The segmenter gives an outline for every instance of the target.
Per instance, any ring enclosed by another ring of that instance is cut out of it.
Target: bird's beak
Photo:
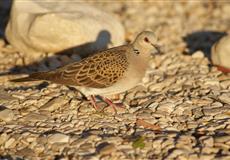
[[[157,52],[152,54],[156,55],[154,54],[161,55],[164,53],[161,51],[161,46],[154,44],[151,43],[151,45],[155,48]]]

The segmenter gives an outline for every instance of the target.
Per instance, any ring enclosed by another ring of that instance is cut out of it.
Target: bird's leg
[[[90,95],[90,102],[91,102],[93,106],[97,111],[100,110],[96,103],[96,100],[94,95]]]
[[[100,97],[110,106],[112,106],[115,112],[116,113],[117,113],[116,106],[111,100],[105,97],[101,97],[103,96]]]
[[[118,103],[114,102],[116,103],[113,102],[113,104],[117,107],[119,107],[125,109],[126,108],[124,104],[121,102],[116,102]],[[114,94],[113,100],[115,100],[115,101],[120,99],[120,94]]]

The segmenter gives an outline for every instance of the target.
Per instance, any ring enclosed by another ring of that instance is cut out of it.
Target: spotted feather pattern
[[[73,63],[59,69],[55,71],[47,73],[48,75],[42,78],[44,79],[58,83],[69,85],[82,86],[96,88],[103,88],[108,87],[117,82],[124,74],[128,67],[128,63],[127,58],[125,52],[127,51],[123,48],[120,49],[116,48],[116,49],[104,51],[94,55],[82,60],[83,61]]]

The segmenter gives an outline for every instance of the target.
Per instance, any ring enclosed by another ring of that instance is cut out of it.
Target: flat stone
[[[49,118],[45,115],[44,115],[37,113],[31,113],[27,114],[24,118],[24,121],[28,121],[32,122],[43,121],[47,120]]]
[[[214,141],[217,143],[222,143],[230,141],[230,135],[227,135],[223,136],[219,136],[215,137]]]
[[[56,97],[52,99],[42,106],[41,105],[40,110],[43,110],[52,112],[63,106],[68,102],[65,98],[61,97]]]
[[[215,86],[219,86],[220,84],[221,83],[217,80],[206,80],[204,84],[206,85]]]
[[[2,120],[6,122],[12,121],[15,117],[14,112],[11,110],[6,108],[6,109],[1,110],[0,113],[0,120]]]
[[[199,107],[197,108],[192,109],[192,113],[195,118],[200,118],[204,115],[202,111],[202,108]]]
[[[35,152],[31,149],[27,147],[25,148],[24,148],[16,152],[16,155],[28,157],[32,157],[36,156]]]
[[[229,53],[230,49],[229,45],[230,43],[230,36],[228,35],[223,37],[213,45],[211,49],[211,57],[213,64],[221,66],[228,68],[230,68],[230,60],[229,62],[230,57]]]
[[[226,80],[221,82],[220,81],[220,86],[224,88],[224,89],[228,89],[226,88],[230,87],[230,80]]]
[[[223,108],[222,110],[223,107],[213,107],[209,109],[207,108],[206,108],[202,110],[205,115],[215,115],[219,114],[223,112]]]
[[[95,153],[96,149],[93,147],[91,143],[85,143],[83,144],[79,147],[78,152],[77,154],[80,155],[87,155]]]
[[[5,45],[5,41],[2,39],[0,39],[0,51],[2,47],[3,48]]]
[[[222,94],[222,95],[218,97],[221,101],[225,103],[230,104],[230,94],[229,93],[227,94]]]
[[[68,143],[70,138],[69,136],[61,133],[55,133],[57,134],[50,135],[48,138],[48,142],[53,143]]]
[[[214,145],[214,141],[213,137],[207,136],[203,136],[199,138],[200,142],[204,145],[202,146],[211,147]]]
[[[4,144],[8,139],[9,137],[6,133],[2,133],[0,136],[0,145]]]
[[[204,53],[201,51],[197,51],[192,54],[192,58],[204,58]]]
[[[99,153],[101,155],[106,155],[110,154],[116,150],[116,148],[114,144],[106,144],[106,145],[100,148]]]
[[[15,100],[17,100],[17,98],[13,97],[8,93],[7,92],[0,89],[0,102],[7,102]],[[2,87],[1,85],[0,87]]]
[[[5,146],[3,147],[8,148],[12,147],[12,146],[15,141],[15,139],[13,138],[8,139],[5,143]]]
[[[166,102],[166,103],[159,104],[159,107],[158,105],[157,110],[159,110],[165,112],[171,113],[175,108],[176,105],[175,104],[170,102]]]

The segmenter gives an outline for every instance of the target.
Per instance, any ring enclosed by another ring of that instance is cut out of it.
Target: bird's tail
[[[26,77],[14,79],[10,80],[10,82],[25,82],[34,81],[45,80],[49,80],[50,78],[51,76],[52,78],[52,72],[36,72],[38,73],[33,73]]]

